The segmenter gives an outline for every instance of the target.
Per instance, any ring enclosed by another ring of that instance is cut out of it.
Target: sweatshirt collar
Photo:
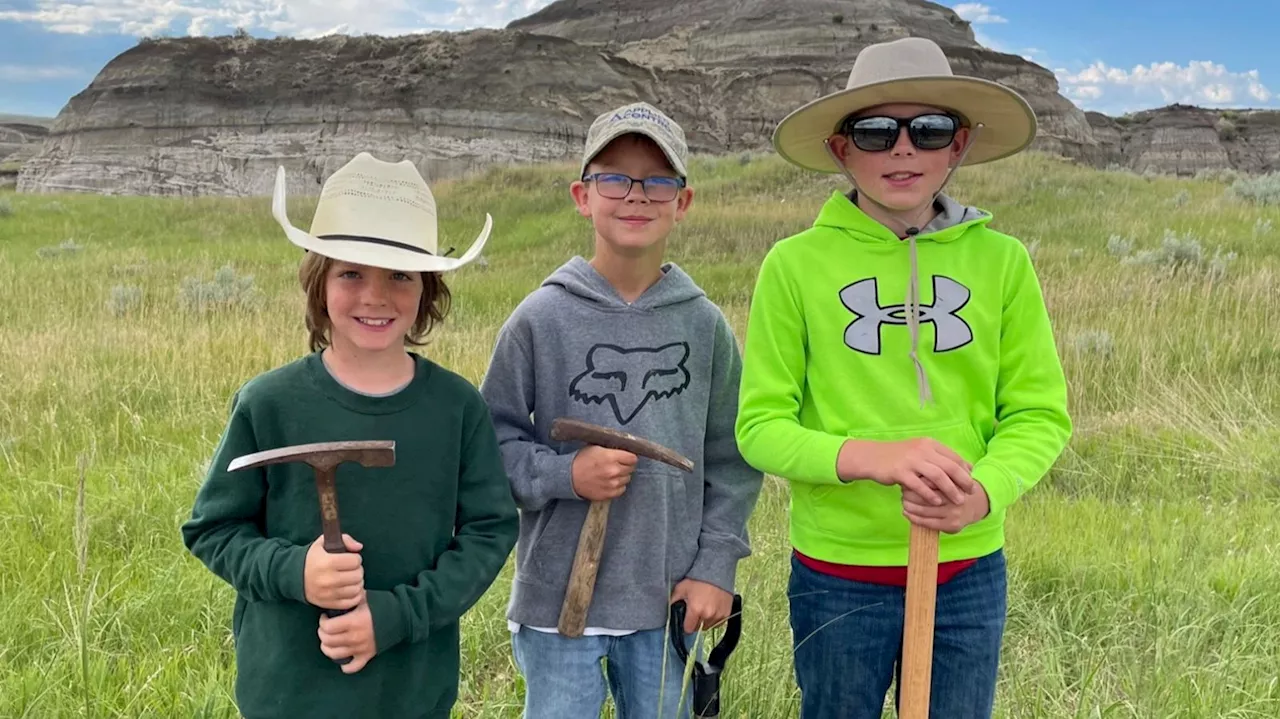
[[[664,263],[661,267],[663,275],[629,306],[614,287],[582,256],[573,256],[541,283],[545,286],[559,286],[574,295],[602,308],[621,309],[654,309],[677,304],[705,296],[704,291],[679,266],[672,262]]]
[[[828,227],[845,231],[856,240],[874,243],[901,244],[905,241],[887,227],[868,215],[853,202],[857,192],[843,193],[834,190],[821,209],[814,223],[814,227]],[[916,235],[916,239],[942,243],[954,242],[971,228],[989,223],[993,217],[990,213],[977,207],[962,205],[946,194],[939,194],[935,202],[935,208],[939,210],[938,215]]]
[[[362,414],[388,414],[404,410],[420,399],[433,374],[431,363],[417,354],[408,353],[414,360],[415,371],[412,380],[393,394],[385,396],[377,396],[356,392],[342,384],[333,376],[323,362],[320,350],[307,355],[305,362],[307,374],[315,389],[348,410]]]

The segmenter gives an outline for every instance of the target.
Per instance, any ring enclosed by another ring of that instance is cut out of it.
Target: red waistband
[[[906,587],[907,566],[870,566],[838,564],[811,558],[794,549],[795,555],[800,562],[816,572],[849,580],[875,584]],[[961,571],[975,563],[977,559],[968,559],[938,563],[938,584],[943,584],[949,581]]]

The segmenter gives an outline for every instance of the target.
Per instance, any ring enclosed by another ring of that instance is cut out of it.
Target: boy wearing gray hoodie
[[[747,526],[764,478],[741,458],[734,436],[741,360],[734,335],[721,311],[679,266],[662,260],[668,235],[693,202],[686,171],[687,146],[680,126],[652,106],[640,102],[601,114],[588,131],[580,179],[570,187],[579,214],[592,220],[596,239],[594,257],[569,259],[518,305],[500,331],[481,390],[491,410],[503,458],[521,514],[515,577],[508,612],[515,660],[526,681],[525,717],[531,719],[597,716],[611,693],[620,719],[689,716],[689,697],[680,702],[683,670],[665,634],[670,603],[683,599],[687,606],[685,633],[711,627],[729,617],[738,562],[750,554]],[[584,636],[567,638],[555,630],[580,533],[590,500],[613,499]],[[551,422],[562,416],[622,430],[666,446],[692,459],[696,468],[689,474],[625,451],[564,445],[549,438]],[[608,664],[608,685],[600,661]]]

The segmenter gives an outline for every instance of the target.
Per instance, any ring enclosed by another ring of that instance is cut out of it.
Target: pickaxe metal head
[[[334,479],[337,465],[347,462],[355,462],[366,467],[393,467],[395,460],[395,441],[376,440],[372,441],[337,441],[295,445],[266,450],[235,458],[228,466],[229,472],[269,465],[296,462],[308,463],[315,472],[315,479],[319,500],[325,550],[331,553],[345,552],[345,545],[342,539]]]
[[[653,442],[628,433],[577,420],[566,418],[558,418],[553,421],[550,436],[554,441],[580,441],[597,446],[628,452],[664,463],[686,472],[692,472],[694,464],[691,460],[668,448]]]

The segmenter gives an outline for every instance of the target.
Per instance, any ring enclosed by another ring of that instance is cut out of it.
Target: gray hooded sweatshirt
[[[550,426],[556,417],[569,417],[621,430],[658,443],[686,456],[695,464],[691,474],[641,456],[626,491],[612,503],[587,627],[615,630],[643,630],[665,626],[673,586],[686,577],[706,582],[733,593],[737,563],[750,554],[747,526],[764,478],[742,459],[734,435],[741,362],[734,334],[720,310],[678,265],[663,265],[664,276],[631,305],[584,259],[576,256],[559,268],[519,304],[500,331],[481,390],[490,407],[504,461],[521,514],[515,577],[507,618],[522,625],[553,628],[557,623],[588,502],[574,493],[570,469],[578,444],[551,441]]]

